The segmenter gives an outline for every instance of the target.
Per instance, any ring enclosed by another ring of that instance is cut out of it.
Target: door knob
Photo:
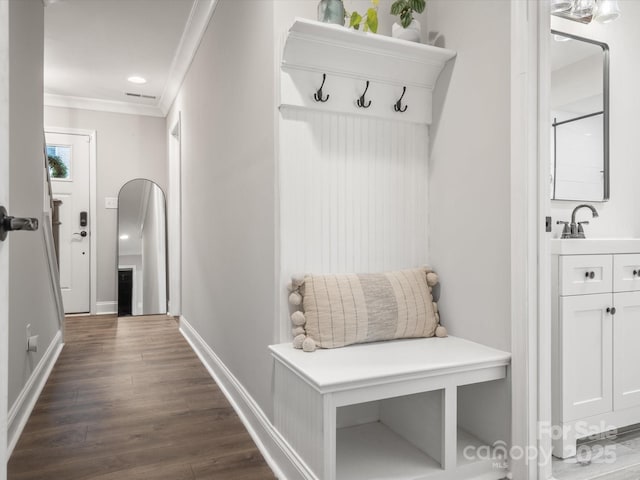
[[[87,236],[87,232],[83,230],[84,231],[78,232],[74,232],[73,235],[79,235],[84,238],[85,237]]]
[[[18,218],[8,215],[5,207],[0,205],[0,241],[4,241],[6,238],[9,231],[25,230],[26,231],[34,231],[38,229],[38,218]]]

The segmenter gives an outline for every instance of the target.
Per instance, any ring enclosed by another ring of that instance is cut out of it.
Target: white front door
[[[90,136],[46,132],[47,154],[50,159],[50,167],[53,198],[63,201],[59,209],[59,259],[60,281],[65,313],[88,313],[90,309],[90,238],[91,232],[89,179],[90,169]]]

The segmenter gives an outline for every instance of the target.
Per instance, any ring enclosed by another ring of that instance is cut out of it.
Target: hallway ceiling
[[[134,105],[159,106],[176,62],[175,58],[185,31],[189,26],[191,12],[198,0],[58,0],[54,2],[49,0],[45,13],[44,87],[46,96],[59,102],[61,98],[78,97],[82,100],[88,99],[113,102],[123,102]],[[136,85],[127,81],[128,76],[140,75],[149,81],[143,85]],[[126,96],[125,92],[154,96],[155,99]]]

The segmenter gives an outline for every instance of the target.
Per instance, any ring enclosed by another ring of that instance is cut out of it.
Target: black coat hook
[[[397,112],[404,112],[407,110],[408,106],[406,104],[403,108],[401,103],[406,91],[406,86],[403,86],[403,91],[401,96],[395,104],[393,109]]]
[[[329,99],[330,95],[325,95],[327,96],[323,98],[323,89],[326,79],[326,74],[323,74],[323,78],[322,83],[320,87],[314,95],[314,98],[316,102],[325,102]]]
[[[366,102],[365,97],[366,94],[369,87],[369,83],[368,79],[366,82],[366,87],[364,92],[363,93],[356,102],[358,106],[358,107],[365,108],[369,108],[371,104],[371,101]]]

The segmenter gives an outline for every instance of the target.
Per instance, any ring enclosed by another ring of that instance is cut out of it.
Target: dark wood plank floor
[[[275,478],[229,403],[180,334],[176,320],[165,316],[121,317],[70,317],[66,321],[65,346],[8,464],[8,480],[36,479],[41,480],[125,480],[148,479],[152,480],[215,479],[261,480]]]

